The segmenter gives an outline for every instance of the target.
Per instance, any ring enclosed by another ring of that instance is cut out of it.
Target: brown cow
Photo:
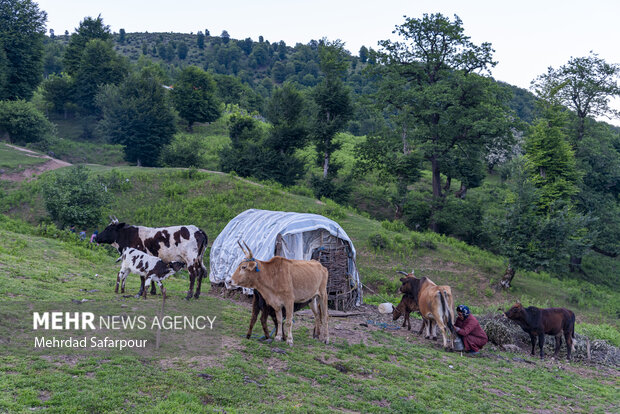
[[[282,327],[274,339],[282,341],[282,333],[286,331],[286,341],[291,347],[293,343],[292,328],[292,318],[295,303],[309,302],[315,318],[314,337],[321,339],[327,344],[329,341],[327,295],[328,270],[318,261],[293,260],[275,256],[267,262],[255,259],[249,247],[245,244],[246,250],[238,242],[246,257],[239,265],[235,272],[228,278],[226,282],[233,285],[258,290],[269,306],[273,307],[276,313],[277,325]],[[286,321],[286,327],[283,326],[282,309],[284,308],[288,317]]]
[[[426,326],[426,333],[425,337],[429,339],[432,334],[436,339],[436,328],[433,327],[433,321],[439,328],[442,335],[444,348],[448,348],[448,342],[453,349],[454,347],[453,343],[455,335],[454,324],[453,300],[450,286],[438,286],[428,278],[424,277],[419,279],[413,276],[413,272],[409,274],[401,271],[400,273],[408,276],[400,279],[402,284],[400,290],[403,293],[410,296],[415,299],[418,305],[420,313]],[[449,342],[447,338],[447,330],[450,331]]]
[[[553,358],[557,358],[562,341],[562,333],[566,339],[567,353],[567,359],[571,360],[571,351],[574,351],[574,332],[575,316],[572,311],[564,308],[544,308],[542,309],[532,306],[525,308],[519,303],[517,303],[504,314],[506,317],[516,322],[524,331],[530,335],[532,348],[531,355],[535,355],[535,348],[538,337],[540,352],[540,358],[544,359],[544,354],[543,350],[546,334],[555,336],[555,346]]]
[[[249,328],[245,338],[249,339],[251,337],[252,331],[259,314],[261,314],[260,320],[265,335],[265,339],[269,339],[269,332],[267,326],[267,321],[268,317],[271,317],[275,325],[275,334],[277,335],[278,331],[278,327],[275,310],[266,303],[264,299],[258,291],[255,288],[253,294],[252,313]],[[294,313],[308,305],[308,301],[303,303],[294,303]],[[283,318],[286,319],[286,311],[283,307],[282,312]],[[286,339],[285,332],[282,338]]]
[[[411,330],[410,315],[411,312],[420,311],[416,300],[411,295],[404,294],[401,299],[400,303],[394,308],[392,313],[394,322],[404,315],[404,321],[402,327],[408,326],[408,330]],[[424,323],[423,323],[418,333],[420,335],[425,325]]]

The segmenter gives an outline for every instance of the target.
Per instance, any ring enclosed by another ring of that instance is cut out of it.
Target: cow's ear
[[[403,278],[405,277],[401,278],[400,279],[401,283],[403,283],[404,284],[407,280],[407,278]]]
[[[122,222],[123,223],[119,223],[115,226],[117,226],[117,228],[121,228],[125,226],[126,223]]]

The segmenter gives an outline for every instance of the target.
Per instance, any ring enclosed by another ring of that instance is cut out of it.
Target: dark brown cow
[[[544,350],[545,334],[551,335],[555,336],[555,346],[553,358],[557,358],[562,341],[562,333],[566,339],[567,353],[567,359],[571,360],[571,351],[574,351],[574,334],[575,314],[570,310],[563,308],[544,308],[542,309],[532,306],[525,308],[519,303],[517,303],[503,314],[507,317],[516,322],[524,331],[530,335],[532,348],[531,355],[535,355],[535,348],[538,337],[540,352],[540,358],[544,359]]]
[[[402,296],[401,300],[398,305],[394,308],[392,313],[393,317],[393,321],[399,320],[400,316],[404,316],[404,321],[402,327],[408,326],[408,330],[411,330],[410,315],[411,312],[419,311],[418,305],[416,301],[412,296],[406,294]],[[425,326],[424,322],[418,333],[420,335]]]
[[[328,270],[319,261],[294,260],[276,256],[268,261],[263,261],[255,259],[249,247],[245,245],[247,251],[239,244],[246,257],[239,265],[235,272],[226,280],[226,284],[258,290],[269,306],[273,307],[276,313],[277,324],[282,328],[275,339],[282,340],[282,333],[286,332],[286,341],[291,347],[293,343],[292,328],[292,318],[295,303],[309,302],[315,318],[314,337],[321,339],[326,343],[329,341],[327,295],[327,288]],[[282,309],[290,316],[286,320],[286,331],[283,324]]]
[[[454,324],[453,300],[450,286],[438,286],[428,278],[424,277],[419,279],[413,276],[413,272],[409,274],[401,271],[400,273],[408,276],[400,279],[402,284],[400,290],[403,293],[412,297],[417,303],[421,315],[423,319],[423,328],[426,324],[426,338],[437,337],[434,330],[433,323],[440,329],[442,335],[444,348],[454,347],[453,343],[455,335]],[[447,336],[449,332],[449,341]]]
[[[203,264],[203,257],[208,241],[206,233],[194,225],[154,228],[128,225],[124,223],[119,223],[117,219],[113,218],[111,223],[95,238],[95,242],[112,245],[122,254],[125,249],[134,248],[159,258],[166,262],[183,262],[189,271],[190,277],[190,284],[186,299],[198,298],[200,294],[202,278],[206,275],[206,270]],[[144,291],[145,277],[141,277],[140,296]],[[193,294],[194,285],[197,278],[196,294]],[[154,294],[154,283],[150,292]]]
[[[249,340],[251,336],[253,328],[259,314],[261,314],[260,320],[266,339],[269,339],[270,335],[267,326],[267,321],[268,317],[271,317],[275,325],[275,336],[277,336],[279,330],[277,322],[276,313],[273,307],[269,306],[265,301],[258,290],[254,289],[253,293],[252,314],[248,331],[246,336]],[[294,303],[294,313],[308,305],[309,301],[305,303]],[[282,312],[283,319],[286,319],[286,311],[283,307]],[[284,331],[283,335],[283,339],[286,340],[286,336]]]

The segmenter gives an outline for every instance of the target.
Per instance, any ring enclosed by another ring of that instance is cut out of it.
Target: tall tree
[[[620,65],[607,63],[604,59],[599,58],[597,54],[591,52],[589,56],[570,59],[568,63],[557,70],[549,66],[547,73],[540,76],[531,82],[539,96],[547,99],[551,99],[575,111],[578,120],[576,142],[582,141],[585,133],[586,118],[603,116],[614,117],[620,116],[620,111],[614,110],[610,105],[610,99],[620,96],[620,87],[617,82],[620,75]]]
[[[66,72],[72,76],[76,75],[82,61],[82,55],[89,41],[96,39],[104,41],[109,41],[113,38],[108,25],[103,25],[103,20],[100,14],[97,18],[87,17],[81,22],[75,32],[71,36],[65,52],[64,61],[64,67]]]
[[[525,165],[529,178],[539,193],[539,208],[545,212],[549,212],[550,208],[559,200],[572,205],[571,199],[578,191],[578,182],[580,175],[577,169],[574,152],[569,143],[565,131],[566,117],[559,106],[550,104],[543,111],[543,116],[532,127],[526,141]]]
[[[2,0],[0,4],[0,74],[0,99],[30,99],[34,91],[42,79],[43,51],[43,43],[46,30],[45,25],[47,18],[46,12],[40,10],[35,2],[30,0]]]
[[[182,70],[174,86],[172,93],[173,102],[181,117],[188,122],[188,128],[191,132],[194,122],[212,122],[216,120],[220,117],[221,113],[220,103],[217,97],[217,91],[215,82],[210,74],[201,69],[194,66],[188,66]]]
[[[124,28],[122,28],[119,30],[119,34],[118,41],[119,43],[124,44],[126,40],[126,32]]]
[[[102,85],[109,84],[119,84],[124,78],[128,71],[128,65],[126,59],[115,52],[110,43],[99,39],[95,39],[88,42],[83,50],[79,66],[74,77],[75,102],[79,106],[79,110],[82,114],[89,115],[96,113],[95,97]]]
[[[323,180],[328,179],[331,155],[340,147],[334,140],[336,134],[344,130],[346,124],[352,115],[353,110],[349,90],[345,85],[342,79],[346,72],[348,66],[347,53],[344,48],[344,43],[339,40],[331,42],[323,38],[319,46],[319,54],[320,68],[325,78],[312,90],[312,96],[316,105],[316,110],[312,130],[312,135],[323,170]]]
[[[405,40],[395,42],[388,40],[379,42],[383,49],[377,54],[382,65],[375,66],[381,78],[380,103],[388,104],[400,113],[406,113],[414,128],[407,129],[407,140],[420,151],[431,166],[434,210],[442,204],[438,201],[443,197],[441,182],[442,168],[460,152],[460,157],[477,161],[479,150],[493,138],[506,136],[509,125],[501,90],[490,80],[475,73],[487,71],[497,63],[492,60],[493,49],[489,43],[473,44],[465,34],[461,19],[456,15],[453,21],[439,14],[425,15],[419,19],[406,18],[405,23],[396,27],[395,33]],[[434,220],[431,220],[431,230],[437,230]]]
[[[197,45],[200,50],[203,50],[205,46],[205,36],[200,30],[197,34]]]
[[[138,73],[134,73],[126,78],[120,86],[108,85],[103,87],[97,98],[97,102],[103,113],[103,119],[99,122],[98,127],[103,135],[112,143],[124,145],[126,159],[139,165],[150,166],[157,165],[162,148],[171,141],[176,129],[176,121],[174,111],[165,90],[161,85],[161,81],[152,71],[147,68]]]

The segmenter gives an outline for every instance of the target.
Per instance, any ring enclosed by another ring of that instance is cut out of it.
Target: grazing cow
[[[96,243],[111,244],[121,253],[127,248],[134,248],[159,258],[166,262],[183,262],[189,271],[190,277],[190,284],[186,299],[198,298],[200,294],[202,278],[206,275],[206,270],[203,264],[203,257],[208,241],[206,233],[194,225],[154,228],[139,226],[134,226],[121,223],[114,217],[111,222],[95,239]],[[139,295],[143,294],[145,280],[142,276]],[[197,286],[195,295],[193,294],[194,284],[197,277]],[[154,286],[150,293],[154,293]]]
[[[574,351],[574,334],[575,314],[570,310],[563,308],[544,308],[542,309],[532,306],[525,308],[519,303],[517,303],[503,314],[508,318],[516,322],[524,331],[530,335],[532,348],[531,355],[535,354],[536,341],[538,337],[540,352],[540,358],[544,359],[544,353],[543,349],[545,340],[545,334],[551,335],[555,336],[555,348],[553,357],[556,358],[562,343],[562,334],[564,334],[567,348],[567,359],[571,360],[571,351]]]
[[[424,277],[417,279],[412,273],[408,274],[403,271],[398,272],[407,276],[400,279],[402,284],[400,290],[403,293],[410,296],[417,302],[420,313],[423,319],[423,328],[426,324],[426,338],[436,337],[436,328],[432,327],[434,322],[440,330],[443,338],[443,347],[448,349],[448,343],[453,350],[454,347],[453,342],[455,337],[454,322],[453,300],[450,286],[438,286],[428,278]],[[447,330],[450,330],[450,338],[448,342],[447,335]]]
[[[266,303],[264,299],[258,291],[255,288],[253,293],[252,314],[248,331],[246,336],[249,340],[251,336],[253,328],[259,314],[261,314],[260,320],[266,339],[269,339],[269,334],[267,326],[267,320],[270,315],[275,325],[275,334],[277,337],[278,331],[278,326],[276,316],[276,311]],[[308,305],[309,301],[304,303],[294,303],[294,313]],[[283,319],[286,319],[286,311],[283,307],[282,312]],[[286,340],[285,332],[283,332],[283,339]]]
[[[276,334],[275,340],[282,340],[282,334],[286,331],[286,341],[291,347],[293,343],[292,328],[292,318],[295,303],[302,303],[309,302],[315,318],[315,323],[313,337],[322,339],[325,343],[329,343],[327,295],[327,289],[328,271],[320,262],[313,260],[308,261],[287,259],[276,255],[268,261],[261,261],[254,258],[251,250],[244,242],[246,250],[238,242],[246,257],[239,265],[235,272],[227,278],[226,283],[242,287],[258,290],[269,306],[273,307],[276,313],[276,325],[281,326],[281,330]],[[283,325],[283,308],[288,316],[286,320],[286,329]]]
[[[165,279],[183,268],[185,264],[181,262],[173,262],[167,263],[158,258],[133,248],[126,248],[116,262],[122,261],[120,270],[117,276],[115,292],[118,294],[119,282],[121,286],[121,293],[124,293],[125,287],[125,281],[129,273],[134,273],[139,275],[145,279],[145,286],[148,287],[153,282],[158,284],[162,293],[163,301],[166,299],[166,291],[161,282]],[[146,300],[146,289],[143,289],[143,296]]]

